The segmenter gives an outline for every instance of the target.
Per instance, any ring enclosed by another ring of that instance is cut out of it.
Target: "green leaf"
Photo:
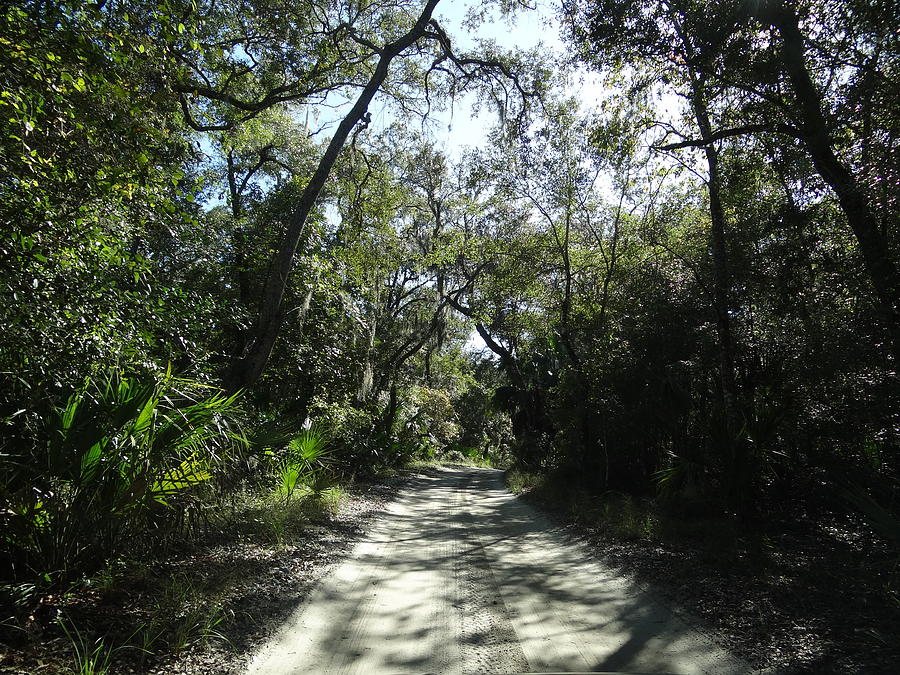
[[[133,427],[134,431],[141,434],[144,430],[148,429],[154,413],[159,402],[159,399],[154,395],[146,402],[134,422]]]
[[[96,476],[99,465],[99,461],[102,455],[103,447],[102,441],[93,445],[82,457],[80,469],[80,479],[82,483],[89,482]]]

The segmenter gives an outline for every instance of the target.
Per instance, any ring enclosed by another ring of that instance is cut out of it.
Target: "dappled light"
[[[0,672],[65,675],[234,673],[253,661],[259,672],[552,671],[728,672],[734,670],[892,672],[900,661],[900,83],[900,33],[890,0],[152,0],[19,0],[0,9]],[[380,515],[380,489],[399,499]]]
[[[440,672],[619,671],[667,673],[746,672],[747,667],[678,618],[648,592],[592,559],[591,555],[545,517],[504,490],[501,472],[488,469],[445,468],[414,479],[348,559],[317,589],[252,661],[247,672],[258,674],[328,672]]]

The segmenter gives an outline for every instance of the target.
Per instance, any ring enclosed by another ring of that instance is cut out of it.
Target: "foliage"
[[[152,71],[159,75],[171,66],[164,50],[146,50],[147,38],[133,35],[142,28],[126,20],[128,10],[117,3],[114,11],[102,11],[96,3],[75,2],[62,4],[28,3],[7,6],[2,13],[3,74],[0,83],[0,174],[0,267],[4,278],[0,316],[8,336],[0,350],[0,371],[6,384],[22,397],[39,396],[44,389],[76,384],[85,375],[84,364],[125,360],[141,363],[183,355],[199,325],[182,332],[182,343],[160,352],[155,338],[163,332],[157,324],[163,316],[171,321],[191,306],[177,290],[157,282],[159,253],[150,243],[189,229],[196,222],[186,140],[176,132],[180,123],[165,105],[166,94],[149,81]]]
[[[277,494],[290,502],[299,487],[304,487],[316,494],[321,492],[326,469],[323,465],[323,460],[330,452],[327,439],[321,428],[311,427],[291,440],[276,461],[277,471]]]
[[[75,669],[78,675],[106,675],[110,668],[113,649],[106,645],[103,638],[99,638],[91,645],[87,644],[77,626],[60,618],[58,622],[72,646],[74,653]]]
[[[771,1],[710,6],[690,0],[566,0],[561,13],[573,52],[608,86],[593,112],[570,97],[572,74],[532,53],[505,54],[489,44],[463,57],[434,23],[399,55],[372,99],[372,115],[345,124],[343,149],[326,157],[325,127],[338,120],[332,106],[369,82],[379,46],[408,31],[422,7],[410,2],[93,2],[69,0],[57,3],[23,2],[0,9],[0,502],[3,548],[18,582],[74,577],[129,548],[162,546],[177,533],[196,535],[231,506],[281,542],[303,511],[336,502],[332,481],[421,459],[512,464],[511,480],[524,489],[549,473],[572,490],[571,508],[596,514],[630,536],[646,536],[661,522],[644,508],[650,499],[672,517],[736,517],[749,529],[781,511],[829,512],[838,506],[864,516],[883,538],[894,538],[900,391],[897,385],[897,151],[897,34],[881,4]],[[441,151],[416,117],[468,90],[502,109],[487,145],[455,156]],[[259,348],[271,336],[265,369],[237,399],[220,393],[234,367]],[[211,617],[187,618],[187,646]],[[268,334],[258,321],[262,297],[273,302]],[[311,176],[327,164],[320,189],[310,198]],[[862,477],[847,492],[844,476]]]
[[[226,397],[192,381],[171,376],[124,376],[116,372],[88,379],[60,405],[54,406],[44,427],[36,430],[32,446],[11,447],[3,458],[2,493],[5,517],[4,550],[23,565],[42,574],[66,578],[97,565],[141,539],[149,527],[166,532],[166,528],[199,526],[202,516],[195,494],[219,472],[226,470],[246,445],[237,425],[236,396]]]

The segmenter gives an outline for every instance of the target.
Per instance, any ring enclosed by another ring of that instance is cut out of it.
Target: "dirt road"
[[[671,673],[747,673],[749,668],[681,621],[649,595],[592,558],[589,552],[529,505],[506,492],[499,470],[445,469],[412,480],[356,549],[312,594],[252,660],[247,673],[262,675],[325,673],[490,673],[600,671]]]

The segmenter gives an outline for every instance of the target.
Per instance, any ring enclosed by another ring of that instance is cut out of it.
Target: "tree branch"
[[[744,126],[712,132],[707,139],[691,139],[672,144],[651,146],[652,149],[659,151],[670,151],[690,147],[705,147],[719,140],[726,138],[755,133],[772,132],[780,133],[799,138],[799,131],[786,124],[771,125],[767,124],[750,124]]]

